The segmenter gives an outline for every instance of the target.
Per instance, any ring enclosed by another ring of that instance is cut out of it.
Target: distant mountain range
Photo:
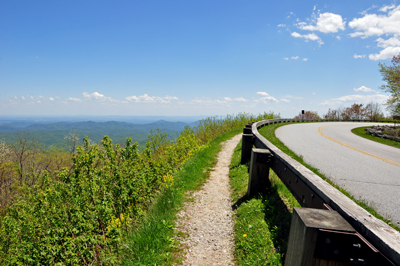
[[[99,130],[114,131],[123,129],[124,130],[128,129],[132,130],[143,131],[148,131],[151,129],[159,128],[162,130],[169,130],[180,131],[186,126],[192,126],[196,123],[172,122],[163,120],[159,120],[159,121],[147,124],[135,124],[124,122],[113,121],[103,122],[85,121],[87,122],[61,122],[45,124],[31,124],[20,122],[13,122],[8,124],[4,124],[0,125],[0,131],[3,132],[22,131],[26,130],[30,131],[47,130],[67,130],[88,131]]]
[[[130,137],[134,142],[138,142],[140,145],[144,145],[150,130],[159,128],[163,133],[167,133],[169,139],[175,139],[184,128],[186,126],[192,127],[196,125],[195,121],[191,123],[179,122],[172,122],[161,120],[147,124],[136,124],[118,121],[98,122],[91,121],[79,122],[38,123],[34,124],[24,121],[9,121],[9,123],[0,124],[0,139],[4,139],[8,143],[13,143],[17,141],[19,132],[26,131],[30,131],[32,136],[38,139],[39,142],[48,147],[53,146],[63,149],[68,149],[68,144],[64,137],[68,135],[70,131],[75,130],[79,135],[81,139],[85,136],[90,136],[88,137],[96,143],[107,134],[113,141],[113,143],[118,143],[125,142],[126,138]]]
[[[125,122],[135,124],[148,124],[163,120],[171,122],[179,122],[192,123],[207,117],[205,116],[3,116],[0,115],[0,125],[11,125],[17,127],[25,127],[29,125],[36,124],[47,124],[56,123],[61,121],[69,123],[90,121],[97,122],[106,122],[110,121]]]

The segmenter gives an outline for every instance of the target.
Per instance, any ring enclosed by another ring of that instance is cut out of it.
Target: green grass
[[[249,165],[240,165],[241,151],[241,142],[235,149],[230,167],[230,176],[235,212],[235,251],[234,253],[237,265],[283,265],[290,228],[291,217],[293,208],[300,206],[292,195],[272,170],[270,172],[271,188],[264,193],[252,198],[245,197],[249,177],[248,170]]]
[[[400,231],[399,227],[393,224],[392,224],[390,220],[386,219],[378,213],[370,206],[366,202],[355,199],[351,194],[337,185],[322,174],[320,173],[318,169],[311,166],[304,162],[304,161],[301,157],[297,155],[282,143],[275,135],[275,131],[278,127],[286,125],[293,124],[292,122],[288,123],[281,123],[269,125],[259,129],[259,133],[264,136],[273,144],[278,148],[291,157],[306,167],[327,182],[337,189],[367,211],[377,218],[387,223],[388,225],[397,230]]]
[[[387,145],[397,148],[400,148],[400,142],[394,141],[395,140],[384,139],[379,137],[373,136],[369,134],[364,130],[367,128],[372,128],[370,127],[360,127],[352,129],[352,133],[353,133],[359,136],[376,142]]]
[[[241,130],[236,130],[231,132],[224,134],[208,144],[207,148],[202,150],[186,162],[178,172],[174,176],[174,185],[164,192],[157,198],[145,217],[140,221],[136,227],[126,238],[124,249],[124,265],[165,265],[180,264],[182,260],[184,251],[179,249],[179,244],[176,238],[181,233],[174,231],[176,215],[187,199],[185,192],[199,189],[204,182],[209,176],[210,169],[215,165],[218,153],[221,149],[220,143],[231,138],[235,135],[241,132]]]

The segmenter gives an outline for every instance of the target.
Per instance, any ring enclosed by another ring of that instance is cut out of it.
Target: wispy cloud
[[[360,55],[354,54],[354,56],[352,56],[356,59],[363,58],[365,58],[366,55]]]
[[[363,92],[376,92],[376,91],[372,89],[365,86],[362,86],[358,88],[354,88],[354,91],[358,92],[362,91]]]
[[[90,100],[95,100],[104,101],[114,102],[118,101],[113,99],[114,98],[104,96],[104,95],[97,92],[94,92],[90,94],[86,92],[84,92],[83,95],[84,98]]]
[[[370,102],[373,102],[382,103],[386,102],[389,97],[390,96],[379,94],[374,94],[372,95],[348,95],[337,98],[329,99],[319,104],[322,105],[339,105],[343,103],[349,102],[354,103],[361,103],[366,104]]]
[[[67,100],[75,102],[82,102],[82,100],[78,98],[71,97],[70,96]]]
[[[248,100],[242,97],[234,98],[228,97],[224,97],[223,99],[228,102],[247,102]]]
[[[257,92],[257,96],[258,95],[264,96],[262,97],[257,99],[256,101],[260,101],[264,103],[270,102],[274,102],[278,103],[280,101],[275,98],[269,95],[268,93],[264,92]]]
[[[303,35],[297,32],[292,32],[291,35],[292,36],[296,38],[304,38],[306,42],[310,40],[312,41],[316,41],[320,44],[318,45],[321,45],[325,43],[315,34],[314,33],[306,34]]]
[[[298,100],[302,100],[303,98],[304,97],[290,95],[286,95],[285,98],[293,99]]]
[[[169,103],[174,100],[179,100],[178,97],[172,96],[168,96],[168,95],[164,97],[154,96],[150,96],[147,94],[143,94],[145,95],[138,96],[132,95],[134,96],[129,96],[125,97],[126,100],[130,102],[143,103]]]

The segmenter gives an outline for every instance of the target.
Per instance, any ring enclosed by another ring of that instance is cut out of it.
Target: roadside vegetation
[[[309,169],[324,180],[340,191],[345,195],[351,199],[360,206],[366,210],[377,218],[385,222],[393,228],[400,231],[399,227],[391,223],[391,221],[385,218],[376,212],[373,208],[369,206],[367,202],[361,201],[356,199],[349,193],[345,190],[341,188],[322,174],[319,171],[319,170],[311,166],[304,162],[303,158],[297,155],[282,143],[275,135],[275,131],[278,127],[286,125],[293,124],[293,122],[288,123],[282,123],[269,125],[264,127],[259,130],[259,133],[265,137],[273,144],[278,148],[291,157]]]
[[[100,144],[92,144],[86,136],[83,140],[83,146],[77,147],[75,152],[67,153],[48,153],[39,149],[40,145],[32,138],[22,138],[20,142],[13,146],[2,143],[4,157],[0,163],[1,196],[7,195],[1,206],[0,227],[0,264],[7,265],[57,264],[78,265],[106,264],[111,265],[124,262],[134,265],[144,265],[148,258],[156,260],[148,264],[170,262],[173,258],[170,254],[173,240],[168,233],[159,239],[162,243],[153,243],[154,239],[145,237],[148,229],[152,232],[164,227],[170,230],[172,226],[172,220],[162,214],[170,215],[168,207],[179,206],[179,201],[172,203],[179,189],[193,189],[194,184],[186,183],[183,172],[191,172],[192,156],[208,156],[205,149],[216,149],[211,142],[223,134],[242,128],[250,121],[277,118],[274,113],[265,113],[258,116],[240,114],[223,118],[213,117],[201,120],[194,128],[186,127],[174,141],[168,140],[162,131],[151,131],[145,148],[141,149],[129,137],[124,145],[114,144],[108,136],[104,137]],[[203,166],[193,166],[195,169],[205,167],[202,171],[206,171],[215,159],[210,157]],[[161,255],[151,255],[151,249]],[[50,158],[54,160],[49,163],[43,163]],[[153,213],[157,208],[162,211]],[[3,193],[7,188],[9,193]]]
[[[352,129],[352,133],[353,133],[359,136],[376,142],[390,146],[397,148],[400,148],[400,142],[394,141],[395,140],[384,139],[376,136],[372,136],[364,130],[371,127],[359,127],[357,128]]]
[[[235,150],[230,167],[230,174],[235,213],[234,217],[235,221],[235,251],[234,253],[237,265],[283,265],[286,252],[292,214],[294,207],[300,207],[297,201],[275,173],[271,169],[269,177],[271,182],[271,188],[264,193],[252,198],[246,196],[249,174],[249,164],[240,165],[241,155],[241,142]]]

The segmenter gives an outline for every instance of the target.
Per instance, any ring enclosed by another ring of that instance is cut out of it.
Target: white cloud
[[[44,97],[40,95],[38,97],[39,99],[43,99]]]
[[[372,36],[380,36],[386,34],[400,34],[400,5],[395,8],[389,11],[387,15],[367,14],[360,18],[356,18],[349,22],[349,26],[357,31],[349,35],[352,37],[356,37],[360,36],[360,37],[364,38]]]
[[[337,39],[340,40],[341,40],[341,37],[340,36],[336,36]]]
[[[265,92],[257,92],[258,95],[267,96],[269,96],[269,94]]]
[[[308,58],[303,58],[303,61],[308,61]]]
[[[288,102],[286,103],[290,102],[290,100],[282,98],[281,101],[284,102]]]
[[[28,96],[33,100],[34,99],[33,96]]]
[[[49,98],[50,101],[54,101],[54,98],[50,97]]]
[[[353,103],[361,103],[366,104],[370,102],[373,102],[382,103],[386,102],[389,97],[390,96],[379,94],[375,94],[373,95],[349,95],[324,101],[323,103],[320,103],[320,105],[339,105],[342,103],[348,102]]]
[[[95,92],[90,94],[86,92],[84,92],[83,95],[83,97],[88,99],[89,100],[94,100],[107,101],[114,102],[117,101],[109,97],[104,96],[104,95],[97,92]]]
[[[322,41],[316,34],[312,33],[303,35],[296,32],[292,32],[291,35],[296,38],[303,38],[307,41],[309,40],[316,41],[321,45],[325,43],[323,42]]]
[[[290,58],[296,60],[299,59],[299,56],[294,56]]]
[[[285,57],[284,60],[289,60],[289,58]]]
[[[376,92],[370,88],[363,86],[362,86],[358,88],[354,88],[354,91],[359,92],[357,91],[368,92]]]
[[[168,95],[164,97],[152,96],[147,95],[149,94],[143,94],[145,95],[138,96],[132,95],[134,96],[129,96],[125,97],[126,100],[130,102],[145,103],[169,103],[173,100],[178,100],[178,97],[172,96],[168,96]]]
[[[346,22],[342,19],[341,15],[335,14],[328,12],[325,13],[321,14],[320,13],[318,18],[314,19],[312,23],[314,24],[314,25],[303,22],[298,23],[297,26],[299,29],[313,31],[319,31],[325,33],[335,33],[339,31],[340,30],[344,30]]]
[[[395,55],[399,54],[400,52],[400,46],[398,47],[388,47],[380,51],[379,53],[375,54],[371,54],[369,55],[369,59],[374,60],[381,60],[391,58]]]
[[[284,24],[279,24],[278,27],[286,27],[286,25]]]
[[[386,12],[390,10],[395,8],[397,6],[393,5],[385,5],[379,9],[379,11],[384,12]]]
[[[242,97],[235,98],[227,97],[222,98],[227,102],[234,102],[232,101],[241,102],[247,102],[248,100]]]
[[[78,98],[69,97],[67,100],[77,102],[82,102],[82,100]]]
[[[364,39],[373,36],[384,36],[389,39],[385,39],[381,37],[376,40],[378,42],[377,47],[384,48],[378,53],[368,55],[370,60],[382,60],[390,58],[400,53],[400,6],[391,5],[389,6],[386,5],[378,10],[388,14],[364,14],[364,16],[360,18],[356,18],[349,22],[349,26],[356,31],[350,34],[351,37],[360,37]]]
[[[378,43],[378,47],[386,48],[389,47],[396,47],[400,46],[400,36],[398,36],[390,38],[386,40],[382,39],[384,38],[379,38],[376,40]]]
[[[23,96],[21,96],[21,99],[25,100],[26,98]]]
[[[41,104],[41,101],[37,101],[37,103]]]
[[[256,101],[260,101],[264,103],[271,102],[271,101],[274,102],[278,103],[280,101],[275,98],[269,95],[268,93],[264,92],[257,92],[258,95],[265,96],[256,100]]]
[[[365,58],[366,55],[360,55],[354,54],[353,58],[354,57],[356,59],[361,58]]]

